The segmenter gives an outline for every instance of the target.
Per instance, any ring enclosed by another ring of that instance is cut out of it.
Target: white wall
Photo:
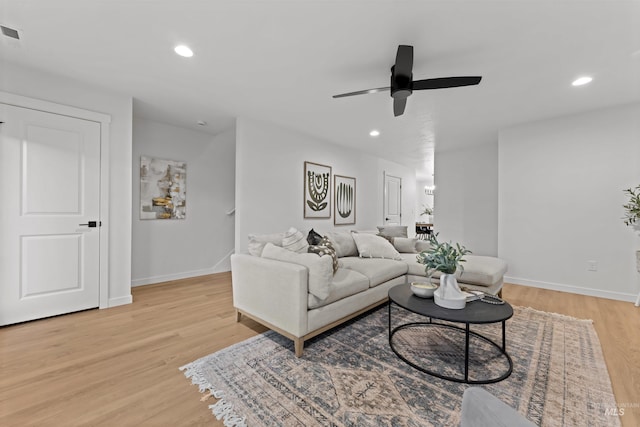
[[[234,208],[235,188],[235,129],[213,136],[208,134],[140,118],[134,116],[133,127],[133,176],[132,282],[134,286],[201,275],[230,270],[227,257],[233,252],[234,238],[234,215],[226,214]],[[186,219],[182,220],[140,220],[140,158],[142,156],[184,161],[188,164],[186,185],[187,199]]]
[[[72,79],[14,65],[4,61],[0,75],[0,90],[24,96],[111,115],[109,138],[110,158],[109,206],[109,265],[108,269],[109,283],[109,307],[131,302],[131,195],[132,103],[132,97],[109,92]]]
[[[333,211],[331,219],[320,219],[312,220],[303,218],[303,182],[304,160],[332,166],[332,174],[356,177],[356,225],[335,226],[338,230],[373,229],[382,223],[383,196],[382,192],[383,172],[403,178],[402,204],[404,216],[412,225],[415,202],[415,172],[409,168],[340,146],[276,126],[245,118],[237,120],[236,169],[236,222],[235,247],[237,252],[246,251],[248,234],[272,233],[285,231],[291,226],[306,231],[313,228],[321,232],[333,230]]]
[[[640,184],[640,104],[635,104],[529,124],[501,131],[499,142],[499,256],[509,262],[508,282],[623,300],[633,301],[638,292],[638,285],[634,251],[640,246],[637,235],[622,223],[622,205],[626,200],[622,190]],[[598,271],[587,271],[587,261],[597,261]]]
[[[434,210],[434,232],[439,233],[438,240],[457,242],[467,247],[476,255],[497,256],[498,249],[498,142],[489,144],[479,145],[464,149],[436,153],[434,168],[435,179]]]

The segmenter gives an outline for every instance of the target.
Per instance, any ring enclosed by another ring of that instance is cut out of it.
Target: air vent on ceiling
[[[18,31],[12,28],[7,27],[0,25],[0,28],[3,35],[19,40],[20,39]]]

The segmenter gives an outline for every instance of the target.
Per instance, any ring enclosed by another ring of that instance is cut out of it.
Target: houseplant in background
[[[625,225],[632,227],[638,232],[640,229],[640,184],[634,188],[625,189],[624,191],[628,198],[628,203],[623,205],[625,216],[623,219]],[[636,259],[637,271],[640,272],[640,249],[636,253]],[[636,300],[635,305],[640,307],[640,293]]]
[[[424,221],[428,224],[432,224],[433,222],[433,209],[427,205],[423,205],[423,209],[421,213],[420,212],[420,216],[426,216],[426,221]]]
[[[459,288],[455,274],[458,269],[463,273],[464,269],[463,264],[465,255],[472,252],[458,243],[454,244],[450,242],[439,242],[437,239],[438,234],[430,235],[430,241],[431,247],[417,255],[417,261],[425,266],[425,271],[430,279],[436,271],[440,272],[440,286],[434,293],[434,302],[438,305],[446,308],[457,309],[465,308],[466,300],[465,296]]]

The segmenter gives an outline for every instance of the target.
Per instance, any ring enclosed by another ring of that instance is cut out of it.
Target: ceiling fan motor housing
[[[412,94],[412,81],[413,77],[411,73],[411,75],[396,75],[394,71],[395,66],[391,68],[391,96],[395,99],[405,99]]]

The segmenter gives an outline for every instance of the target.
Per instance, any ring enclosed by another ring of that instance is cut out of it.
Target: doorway
[[[397,177],[384,173],[384,191],[383,198],[384,202],[383,217],[383,225],[401,225],[402,217],[402,181],[400,177]]]
[[[0,326],[107,305],[106,259],[106,235],[101,226],[103,205],[101,172],[104,166],[101,152],[104,128],[109,116],[0,92],[0,181],[5,209],[0,218],[0,315]]]

